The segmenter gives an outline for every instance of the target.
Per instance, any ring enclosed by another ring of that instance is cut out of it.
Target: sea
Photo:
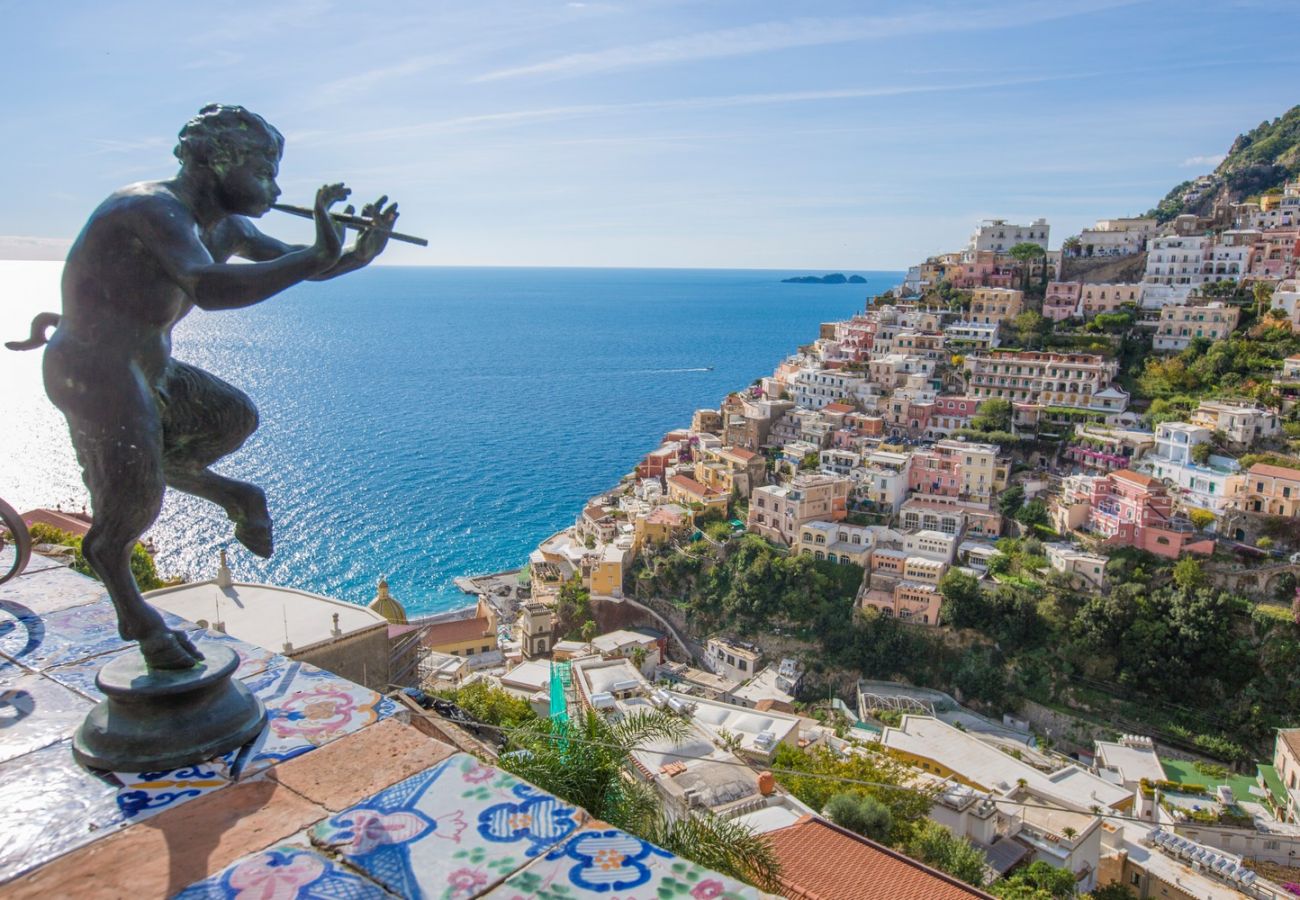
[[[362,604],[372,599],[381,575],[411,615],[433,614],[468,602],[452,579],[520,567],[541,539],[573,523],[588,497],[613,487],[671,429],[688,425],[695,409],[717,406],[723,397],[770,372],[779,361],[818,336],[819,323],[848,317],[903,278],[903,272],[860,271],[867,284],[785,284],[781,278],[812,273],[793,270],[374,267],[329,282],[302,284],[252,308],[221,312],[194,311],[174,330],[174,355],[243,388],[260,408],[261,427],[243,448],[215,468],[265,488],[275,521],[276,553],[264,562],[237,544],[222,510],[196,498],[169,490],[161,516],[149,534],[160,572],[193,580],[213,577],[222,548],[237,579],[291,586]],[[42,392],[39,352],[0,351],[0,495],[19,509],[47,506],[81,510],[88,499],[62,419]],[[60,263],[0,261],[0,339],[24,338],[35,312],[59,309]]]

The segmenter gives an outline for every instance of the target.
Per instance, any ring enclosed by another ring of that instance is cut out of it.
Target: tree
[[[1068,870],[1054,867],[1040,860],[1018,870],[991,887],[991,893],[1004,900],[1067,900],[1076,896],[1074,874]]]
[[[949,829],[932,821],[926,821],[906,844],[904,849],[907,854],[971,885],[983,886],[987,863],[983,854],[962,837],[955,836]]]
[[[1017,512],[1015,517],[1017,521],[1029,527],[1040,526],[1048,526],[1050,522],[1050,516],[1046,505],[1042,500],[1036,499],[1027,503]]]
[[[1023,486],[1019,484],[1013,484],[1000,494],[997,501],[1001,514],[1009,518],[1014,517],[1024,503],[1025,495]]]
[[[1188,511],[1188,516],[1194,527],[1199,530],[1203,530],[1216,521],[1216,517],[1214,513],[1204,509],[1194,508]]]
[[[1096,888],[1090,893],[1091,900],[1137,900],[1137,896],[1128,887],[1117,882],[1112,882],[1104,886]]]
[[[1028,292],[1030,272],[1034,262],[1041,259],[1043,261],[1044,277],[1046,273],[1046,250],[1038,244],[1027,242],[1022,242],[1010,247],[1009,254],[1020,263],[1022,271],[1022,290]]]
[[[977,431],[990,432],[1009,431],[1012,424],[1013,407],[1009,400],[997,398],[990,398],[979,403],[976,409],[976,414],[971,420],[971,427]]]
[[[479,722],[501,727],[514,727],[538,718],[527,701],[516,697],[501,688],[492,686],[487,681],[473,681],[449,693],[450,698]]]
[[[1257,547],[1262,550],[1269,550],[1273,547],[1274,541],[1266,535],[1257,539],[1256,544]]]
[[[596,622],[589,620],[582,624],[580,631],[582,641],[588,643],[594,638],[597,629]]]
[[[836,824],[876,841],[887,842],[893,826],[892,815],[885,805],[873,797],[842,793],[832,797],[825,810],[827,817]]]
[[[1209,442],[1203,442],[1193,446],[1190,453],[1192,460],[1199,465],[1203,465],[1208,461],[1212,451],[1212,448]]]
[[[987,617],[987,604],[983,597],[982,591],[976,578],[955,567],[949,569],[940,580],[939,589],[944,598],[940,614],[943,621],[950,626],[958,628],[976,626],[984,623]]]
[[[1201,564],[1198,560],[1191,556],[1185,556],[1173,566],[1173,579],[1180,589],[1187,591],[1192,591],[1202,586],[1206,580]]]
[[[646,648],[642,646],[637,646],[632,649],[630,657],[633,664],[638,670],[643,669],[648,655]]]
[[[589,708],[571,719],[566,728],[548,719],[535,720],[509,732],[513,751],[501,755],[502,767],[539,787],[587,811],[596,818],[711,869],[738,878],[766,890],[778,889],[779,865],[768,841],[744,826],[706,814],[692,814],[670,821],[664,813],[660,801],[643,781],[626,777],[633,749],[649,741],[682,741],[690,730],[684,720],[660,710],[629,713],[614,721]]]

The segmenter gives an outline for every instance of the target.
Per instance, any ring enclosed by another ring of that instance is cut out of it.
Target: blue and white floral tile
[[[267,707],[268,723],[260,735],[240,755],[235,771],[242,778],[280,762],[296,757],[328,742],[366,727],[393,713],[397,707],[392,701],[375,692],[306,663],[290,661],[283,665],[246,680],[245,684]]]
[[[586,817],[584,812],[496,768],[484,765],[468,754],[458,754],[315,825],[310,832],[313,843],[336,855],[400,897],[461,898],[478,896],[576,832]]]
[[[31,669],[40,670],[99,656],[123,649],[131,643],[119,637],[117,618],[111,602],[106,597],[92,603],[41,613],[14,602],[0,602],[0,653]],[[161,612],[168,627],[189,632],[197,630],[197,626],[169,613]]]
[[[224,634],[199,629],[188,636],[197,643],[219,642],[229,646],[239,657],[239,665],[234,676],[246,681],[262,675],[269,669],[289,662],[286,658],[269,650],[241,641]],[[83,659],[44,670],[44,674],[88,698],[97,702],[104,698],[95,681],[100,669],[122,653],[135,652],[129,646],[116,651]]]
[[[78,766],[73,759],[69,741],[64,741],[0,764],[0,804],[5,824],[0,830],[0,882],[92,841],[124,820],[116,801],[118,787],[108,776],[98,776]]]
[[[0,602],[19,602],[38,614],[43,614],[70,607],[87,604],[107,596],[102,583],[71,569],[55,560],[34,554],[22,575],[0,585]],[[0,566],[9,560],[0,558]]]
[[[623,831],[615,829],[593,827],[581,831],[524,869],[515,873],[503,884],[484,896],[493,900],[525,900],[530,897],[554,900],[597,896],[627,900],[749,900],[770,896],[750,886],[702,868]]]
[[[113,773],[122,785],[115,797],[118,808],[124,819],[137,821],[170,807],[216,790],[231,783],[228,764],[222,757],[210,761],[166,771],[137,773]]]
[[[91,703],[67,688],[39,674],[26,673],[0,689],[0,763],[70,738],[92,707]]]
[[[312,849],[291,844],[282,845],[241,858],[220,872],[189,886],[175,896],[174,900],[228,900],[251,897],[273,900],[392,900],[393,896],[374,883],[351,872]]]

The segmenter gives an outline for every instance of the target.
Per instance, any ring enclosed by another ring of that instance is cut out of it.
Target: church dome
[[[392,624],[407,624],[407,617],[403,606],[390,594],[388,584],[385,578],[381,577],[378,583],[378,589],[377,596],[368,604],[368,608],[381,615]]]

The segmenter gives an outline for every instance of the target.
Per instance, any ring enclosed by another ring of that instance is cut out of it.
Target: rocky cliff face
[[[1286,181],[1300,178],[1300,105],[1296,105],[1281,117],[1263,123],[1235,139],[1227,155],[1211,174],[1195,181],[1186,181],[1174,187],[1147,215],[1156,217],[1163,222],[1185,213],[1208,216],[1219,202],[1240,202],[1272,190],[1279,190]]]

